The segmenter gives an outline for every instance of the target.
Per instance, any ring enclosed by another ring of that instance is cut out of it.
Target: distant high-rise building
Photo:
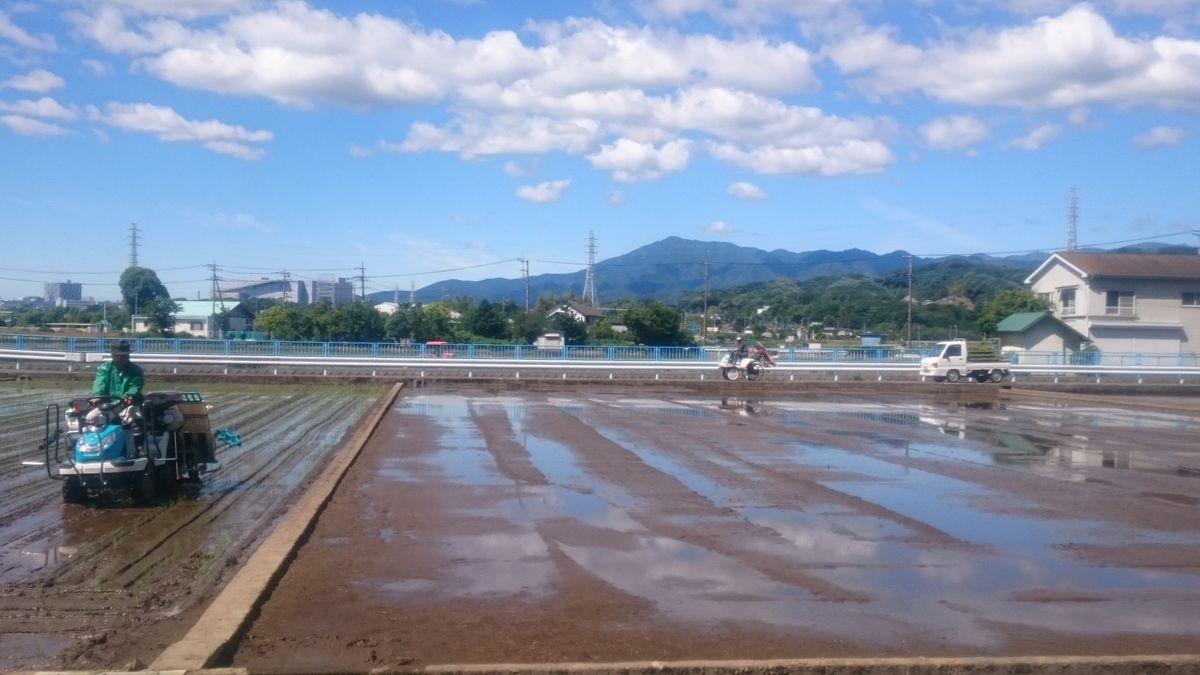
[[[62,306],[72,302],[80,302],[82,299],[82,284],[69,281],[63,282],[52,282],[44,284],[44,299],[47,304],[53,306]]]
[[[332,307],[354,301],[354,286],[352,282],[342,278],[330,278],[315,280],[310,283],[311,289],[309,297],[312,304],[329,303]]]

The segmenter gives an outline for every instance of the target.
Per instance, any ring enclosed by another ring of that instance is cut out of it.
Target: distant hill
[[[793,252],[780,249],[770,251],[723,242],[710,242],[668,237],[625,254],[597,262],[595,270],[597,294],[602,302],[620,299],[652,299],[673,303],[686,294],[704,290],[706,275],[709,289],[731,288],[780,278],[801,281],[823,276],[862,275],[880,277],[907,267],[909,254],[903,251],[880,254],[858,249]],[[427,303],[446,298],[469,297],[475,300],[524,302],[525,284],[521,278],[492,278],[476,281],[446,280],[418,289],[415,294],[419,302]],[[531,299],[546,295],[582,295],[586,270],[580,272],[536,275],[528,278]],[[995,264],[1031,272],[1047,258],[1048,253],[1033,253],[1001,257],[979,254],[960,257],[966,261]],[[374,302],[390,301],[396,296],[394,291],[381,291],[368,296]],[[946,259],[912,257],[915,269]],[[1174,247],[1154,247],[1153,251],[1164,252]],[[1144,244],[1139,250],[1150,251]]]

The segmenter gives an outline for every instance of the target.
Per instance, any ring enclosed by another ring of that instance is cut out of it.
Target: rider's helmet
[[[735,341],[740,344],[744,342],[743,337],[739,335],[740,336],[737,336]]]

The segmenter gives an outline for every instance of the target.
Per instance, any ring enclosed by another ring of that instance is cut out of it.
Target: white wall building
[[[1173,353],[1200,351],[1200,255],[1113,254],[1066,252],[1054,254],[1026,279],[1033,292],[1049,302],[1056,317],[1083,336],[1102,352]]]

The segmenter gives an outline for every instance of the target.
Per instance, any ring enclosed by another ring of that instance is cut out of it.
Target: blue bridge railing
[[[534,345],[364,342],[331,342],[141,337],[131,339],[134,354],[381,359],[415,359],[422,358],[520,361],[524,360],[607,361],[661,363],[715,363],[728,351],[728,347],[706,346],[667,347],[586,345],[540,348]],[[1045,366],[1067,365],[1080,366],[1200,367],[1200,353],[1020,352],[1005,353],[1003,359],[1014,365]],[[776,361],[783,363],[918,363],[926,350],[892,347],[842,347],[811,349],[795,347],[773,351]],[[114,338],[31,334],[0,334],[0,350],[75,353],[107,353]]]

